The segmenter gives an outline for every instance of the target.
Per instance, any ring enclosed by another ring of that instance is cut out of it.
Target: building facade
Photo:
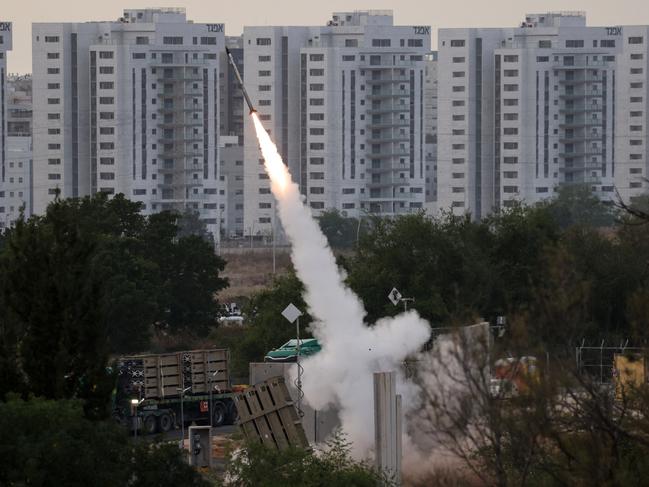
[[[325,27],[245,27],[244,32],[244,62],[247,88],[265,126],[269,131],[308,204],[316,216],[325,210],[336,209],[350,217],[370,213],[383,216],[403,214],[423,208],[425,196],[424,112],[423,108],[425,59],[430,50],[430,28],[425,26],[394,26],[392,11],[336,12]],[[247,117],[244,124],[244,191],[246,204],[244,212],[244,232],[248,235],[274,233],[274,204],[251,121]]]
[[[30,75],[25,76],[9,76],[7,80],[7,121],[6,160],[3,185],[0,191],[0,227],[8,227],[19,218],[21,211],[26,218],[32,215],[33,209],[32,189],[33,185],[32,126],[32,80]]]
[[[551,197],[562,184],[584,184],[603,200],[614,200],[617,190],[625,200],[646,192],[647,156],[647,58],[648,26],[587,27],[585,13],[578,11],[528,15],[519,27],[499,29],[443,29],[439,31],[438,190],[438,209],[450,209],[456,214],[469,213],[478,218],[519,201],[532,203]]]
[[[3,184],[6,175],[7,139],[7,54],[12,48],[12,22],[0,21],[0,167],[2,172],[1,179]]]
[[[145,214],[166,210],[196,210],[214,236],[219,234],[219,192],[220,62],[224,49],[224,26],[220,23],[207,24],[188,21],[183,9],[125,10],[122,18],[114,22],[62,23],[38,23],[33,25],[34,121],[34,211],[40,214],[58,191],[64,197],[84,196],[101,191],[110,194],[124,193],[130,199],[142,202]]]

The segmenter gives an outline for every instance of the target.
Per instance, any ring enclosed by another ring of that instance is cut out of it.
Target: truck
[[[208,349],[159,354],[135,355],[118,357],[116,361],[117,382],[113,402],[113,417],[133,431],[141,431],[145,434],[163,433],[180,426],[182,421],[186,424],[193,422],[218,426],[235,423],[237,416],[237,411],[233,399],[235,391],[231,386],[229,378],[229,351],[225,349]]]

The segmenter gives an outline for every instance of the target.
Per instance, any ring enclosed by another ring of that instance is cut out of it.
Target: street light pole
[[[145,400],[143,399],[131,399],[131,405],[133,408],[133,419],[135,424],[134,425],[134,439],[137,439],[137,432],[139,424],[137,410],[138,406]]]
[[[298,392],[297,397],[297,409],[299,414],[303,413],[302,412],[301,405],[302,383],[302,369],[300,365],[300,336],[299,315],[296,320],[297,351],[296,360],[297,374],[298,372],[297,383]]]

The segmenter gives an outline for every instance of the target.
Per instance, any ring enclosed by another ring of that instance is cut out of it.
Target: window
[[[637,132],[642,131],[642,126],[640,125],[631,125],[630,127],[630,131],[633,132]]]
[[[322,98],[311,98],[309,101],[310,106],[324,106],[324,99]]]
[[[634,45],[643,44],[643,37],[629,37],[628,40],[628,44]]]
[[[310,179],[315,180],[324,180],[324,172],[310,172],[309,177]]]
[[[113,74],[114,72],[114,68],[111,66],[101,66],[99,69],[99,73],[102,74]]]
[[[643,114],[643,112],[641,111],[631,111],[630,113],[630,117],[641,117]]]
[[[259,85],[259,91],[270,91],[271,89],[271,85]]]
[[[324,163],[324,158],[320,157],[312,157],[309,159],[309,163],[313,165],[323,165]]]
[[[113,120],[114,118],[114,113],[112,112],[100,112],[100,119],[103,120]]]
[[[503,146],[505,150],[514,150],[518,149],[518,143],[516,142],[505,142],[503,145]]]
[[[601,40],[600,43],[600,47],[605,48],[614,48],[616,45],[615,40],[607,39],[605,40]]]
[[[60,114],[58,113],[48,113],[48,117],[47,115],[48,120],[59,120],[60,118]]]
[[[465,148],[465,144],[452,144],[452,149],[455,150],[464,150]]]
[[[507,99],[503,99],[503,102],[504,106],[518,106],[518,99],[513,99],[505,98]]]
[[[450,46],[453,47],[464,47],[466,43],[466,41],[464,40],[451,40],[450,42]]]
[[[44,40],[45,40],[46,43],[58,43],[59,41],[59,37],[57,36],[45,36]]]
[[[504,70],[504,76],[507,77],[516,77],[519,75],[519,71],[517,70]]]
[[[633,103],[639,103],[643,102],[643,97],[630,97],[630,102]]]
[[[465,106],[465,101],[463,100],[453,100],[452,102],[452,106],[454,107],[458,107]]]
[[[113,127],[100,127],[100,134],[103,135],[113,135],[114,133],[115,128]]]
[[[113,59],[114,57],[114,53],[111,51],[100,51],[99,54],[99,58],[102,59]]]
[[[373,39],[372,42],[372,47],[390,47],[391,45],[391,40],[389,39]]]
[[[181,36],[164,36],[163,39],[163,44],[170,45],[182,45],[183,43],[183,37]]]
[[[48,89],[59,89],[60,87],[60,83],[48,83],[47,86]]]
[[[518,157],[513,157],[509,156],[511,157],[505,157],[503,158],[503,162],[506,164],[514,164],[518,163]]]
[[[309,86],[310,91],[323,91],[324,89],[324,84],[310,84],[310,88]]]
[[[345,39],[345,47],[358,47],[358,40],[356,39]]]
[[[518,91],[518,85],[516,84],[505,84],[503,88],[505,92],[514,92]]]
[[[113,150],[114,148],[114,143],[112,142],[101,142],[99,145],[100,150]]]
[[[506,135],[518,135],[518,128],[512,127],[505,127],[503,130],[503,134]]]
[[[310,54],[309,56],[309,60],[313,62],[317,62],[324,61],[324,54]]]
[[[465,116],[463,115],[456,115],[458,114],[452,116],[452,118],[453,121],[463,121],[465,120]]]
[[[139,45],[148,45],[149,43],[149,38],[145,36],[137,36],[136,39],[136,44]]]
[[[49,158],[48,161],[48,165],[60,165],[61,163],[61,159],[57,158]]]
[[[310,69],[309,73],[311,77],[312,76],[323,76],[324,74],[324,69]]]
[[[203,45],[215,45],[217,44],[216,39],[216,37],[201,37],[200,39],[200,43]]]
[[[455,179],[463,179],[465,175],[465,174],[461,172],[459,173],[452,173],[452,178]]]
[[[115,174],[111,172],[109,173],[103,172],[101,173],[100,174],[100,179],[103,180],[114,180],[115,178]]]
[[[452,89],[453,92],[464,92],[465,90],[465,86],[453,86]]]
[[[264,100],[259,100],[258,105],[261,106],[270,106],[271,104],[271,100],[270,100],[262,99]]]
[[[630,70],[630,74],[642,74],[643,72],[643,68],[631,68]]]
[[[61,146],[61,144],[55,143],[51,143],[49,144],[48,145],[48,150],[60,150]]]
[[[48,98],[47,101],[48,104],[51,105],[56,105],[60,104],[60,98]]]
[[[106,105],[107,104],[109,105],[114,104],[114,97],[100,97],[99,99],[99,103],[102,104]]]
[[[310,142],[309,148],[312,150],[324,150],[324,143],[316,142],[312,142],[311,144]]]
[[[517,193],[518,191],[518,187],[516,186],[504,186],[503,188],[503,192],[511,194],[512,193]]]
[[[56,52],[50,52],[52,53],[47,53],[47,59],[59,59],[60,57],[60,53]]]
[[[49,173],[48,176],[48,180],[60,180],[61,178],[61,174],[57,173]]]
[[[520,60],[519,59],[518,55],[505,55],[503,59],[505,63],[516,63]]]
[[[353,55],[343,55],[342,58],[342,60],[346,62],[347,61],[353,61],[355,60],[355,56]]]
[[[258,194],[270,194],[270,188],[259,188],[258,192],[260,193]]]
[[[642,82],[633,82],[629,84],[631,89],[636,89],[644,87]]]
[[[514,179],[518,177],[518,172],[516,171],[504,171],[503,174],[504,178],[509,179]]]
[[[537,56],[537,62],[541,63],[545,62],[549,62],[549,56]]]
[[[540,40],[538,43],[538,47],[543,49],[548,48],[548,49],[552,47],[552,42],[549,40]]]
[[[324,128],[310,128],[310,135],[324,135]]]
[[[258,76],[261,77],[267,77],[271,76],[271,71],[269,70],[261,70],[258,72]]]
[[[256,41],[256,45],[261,46],[270,46],[271,44],[271,38],[257,38]]]
[[[464,164],[465,160],[464,158],[453,158],[452,161],[453,164]]]
[[[643,58],[643,53],[634,53],[630,55],[630,59],[633,60],[642,60]]]
[[[132,58],[135,59],[146,59],[146,53],[143,53],[135,52],[133,53],[132,54]]]
[[[58,74],[60,73],[60,69],[58,68],[48,68],[47,70],[47,74]]]
[[[355,188],[343,188],[342,190],[342,194],[355,194]]]
[[[503,116],[503,120],[510,121],[514,121],[518,120],[519,116],[518,113],[504,113]]]
[[[48,135],[60,135],[61,131],[60,128],[48,128]]]
[[[423,39],[408,39],[407,43],[408,47],[423,47]]]
[[[453,78],[461,78],[465,77],[465,72],[463,71],[457,71],[452,73]]]
[[[259,116],[260,120],[264,121],[268,121],[271,120],[271,115],[269,114],[263,114]]]
[[[453,63],[464,63],[465,61],[465,57],[453,57],[452,60]]]
[[[584,40],[566,40],[565,43],[565,47],[568,48],[583,48],[584,46]]]
[[[636,140],[630,140],[630,145],[633,146],[641,146],[643,141],[639,139],[634,139]]]
[[[312,194],[324,194],[324,187],[310,187],[310,191],[308,191]]]

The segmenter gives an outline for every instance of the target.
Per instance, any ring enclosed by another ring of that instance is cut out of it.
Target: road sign
[[[302,315],[302,313],[296,306],[291,303],[283,310],[282,314],[289,322],[294,323],[297,318]]]
[[[388,295],[389,300],[391,301],[393,305],[397,306],[401,300],[402,296],[400,292],[395,288],[393,288]]]

